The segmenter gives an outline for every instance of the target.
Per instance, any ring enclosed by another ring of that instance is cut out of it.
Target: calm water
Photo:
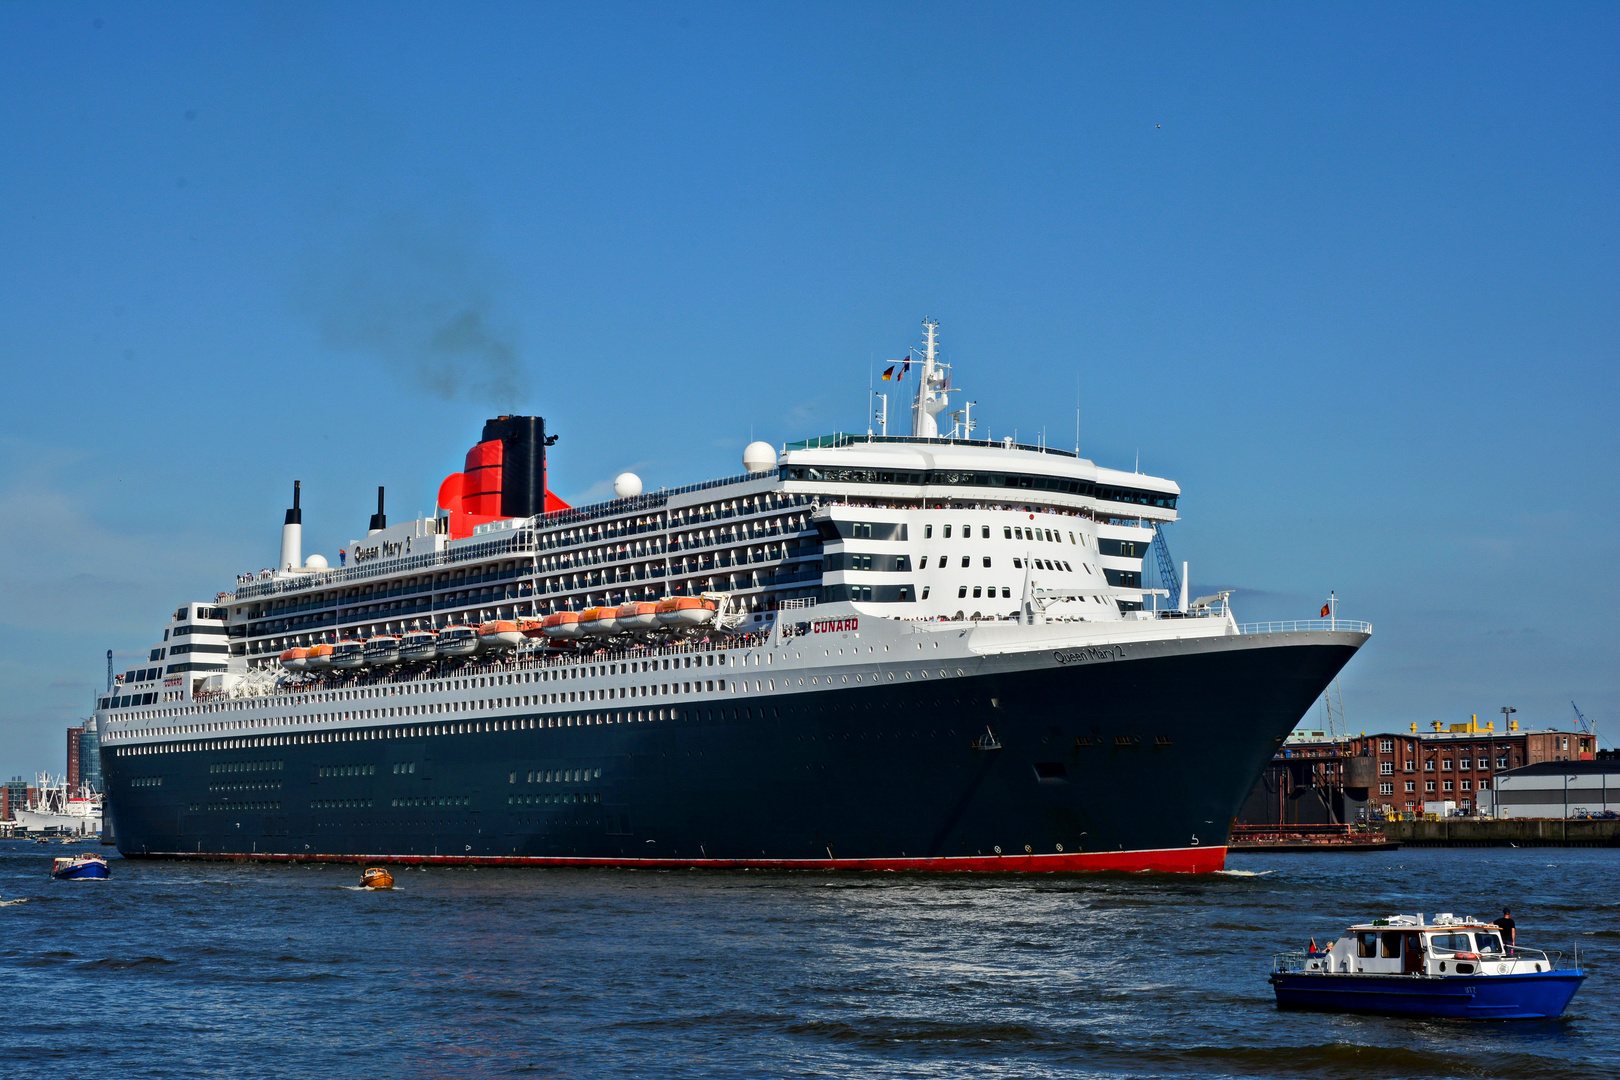
[[[1620,850],[1410,850],[1384,855],[1234,855],[1228,873],[1198,878],[1151,875],[1016,878],[827,874],[402,869],[394,893],[354,891],[358,868],[114,862],[110,883],[50,883],[47,859],[67,849],[0,840],[0,893],[9,903],[0,909],[0,979],[7,1007],[0,1038],[7,1075],[143,1076],[933,1076],[1590,1077],[1619,1075]],[[1516,908],[1522,943],[1569,951],[1576,936],[1591,977],[1562,1021],[1466,1024],[1277,1012],[1266,979],[1271,953],[1332,935],[1356,917],[1422,909],[1491,915],[1506,901]]]

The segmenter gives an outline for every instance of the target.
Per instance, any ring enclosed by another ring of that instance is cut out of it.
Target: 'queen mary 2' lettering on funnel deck
[[[388,527],[381,505],[359,547],[376,554],[347,568],[299,558],[301,513],[289,512],[280,569],[240,577],[234,591],[177,608],[145,663],[97,704],[110,825],[125,856],[607,865],[1029,871],[1099,869],[1209,871],[1223,866],[1228,822],[1281,739],[1370,634],[1369,626],[1337,619],[1256,627],[1237,623],[1223,595],[1164,607],[1141,583],[1142,560],[1160,525],[1176,520],[1177,485],[1046,448],[938,434],[949,387],[927,323],[910,436],[836,435],[744,454],[749,472],[688,486],[638,494],[571,508],[545,490],[546,427],[535,416],[492,419],[463,471],[440,486],[441,515]]]

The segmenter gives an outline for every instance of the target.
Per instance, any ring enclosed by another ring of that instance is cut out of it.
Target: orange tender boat
[[[659,624],[657,617],[658,605],[654,602],[632,602],[621,605],[616,612],[616,623],[623,630],[640,633],[657,629]]]
[[[523,635],[516,621],[504,620],[492,620],[480,624],[479,629],[480,640],[486,648],[513,648],[522,643]]]
[[[362,886],[369,889],[391,889],[394,885],[393,875],[384,867],[374,867],[365,869],[363,876]]]
[[[713,621],[716,613],[716,604],[712,601],[694,597],[670,597],[659,602],[657,606],[657,620],[664,627],[680,629],[700,627]]]
[[[580,627],[581,613],[573,611],[563,611],[548,615],[541,622],[542,632],[549,638],[567,640],[578,639],[584,635]]]

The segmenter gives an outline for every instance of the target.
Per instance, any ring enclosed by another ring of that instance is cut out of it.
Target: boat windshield
[[[1478,933],[1474,936],[1478,946],[1476,951],[1483,953],[1502,953],[1501,938],[1495,933]]]
[[[1435,934],[1431,939],[1431,946],[1434,951],[1439,952],[1452,953],[1473,951],[1470,942],[1468,933],[1449,933],[1447,934]]]

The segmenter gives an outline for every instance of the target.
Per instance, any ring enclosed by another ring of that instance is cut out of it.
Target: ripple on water
[[[1506,1077],[1532,1080],[1611,1075],[1608,1053],[1620,1042],[1620,1001],[1605,974],[1620,962],[1620,932],[1607,927],[1620,852],[1572,850],[1552,860],[1518,851],[1409,849],[1392,860],[1329,854],[1232,856],[1230,874],[1009,877],[552,871],[402,871],[404,888],[380,897],[355,887],[352,866],[234,866],[118,861],[108,889],[70,890],[41,885],[40,858],[0,844],[0,894],[49,900],[6,909],[0,951],[13,1001],[27,1001],[30,1021],[7,1028],[8,1061],[60,1063],[68,1017],[95,1016],[99,1051],[117,1076],[203,1077],[229,1072],[342,1078],[367,1068],[379,1044],[428,1075],[752,1077],[757,1075],[1104,1077]],[[1514,906],[1526,944],[1555,948],[1577,939],[1592,976],[1563,1022],[1475,1024],[1277,1012],[1265,978],[1271,954],[1339,931],[1351,920],[1398,911],[1488,912]]]

